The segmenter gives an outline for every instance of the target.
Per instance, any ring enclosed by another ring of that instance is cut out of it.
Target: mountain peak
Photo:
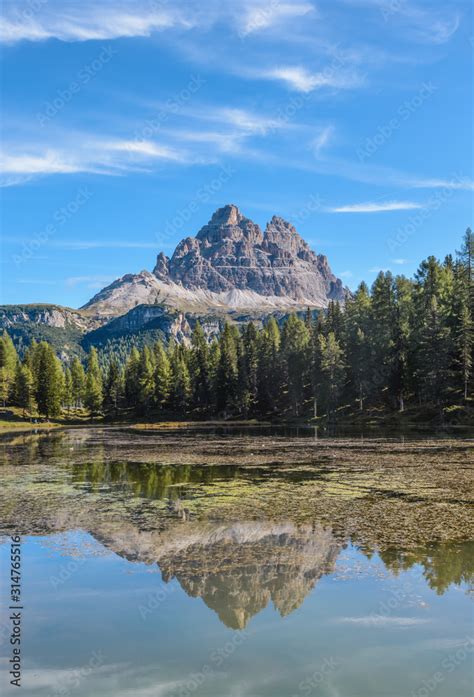
[[[334,276],[325,257],[314,252],[292,224],[279,216],[273,216],[263,232],[257,224],[243,215],[235,204],[228,204],[215,211],[207,225],[203,226],[196,236],[187,236],[179,242],[170,259],[160,252],[152,274],[138,275],[117,290],[113,284],[99,294],[98,300],[107,299],[107,308],[120,291],[120,302],[126,301],[132,307],[138,302],[146,302],[145,296],[150,298],[151,304],[158,302],[158,297],[167,302],[174,297],[175,305],[179,307],[203,300],[231,308],[240,307],[260,309],[264,307],[327,307],[329,300],[345,301],[346,292],[341,281]],[[97,306],[97,297],[87,305]]]
[[[244,218],[238,208],[235,204],[226,204],[226,205],[216,210],[212,216],[209,224],[218,225],[238,225]]]

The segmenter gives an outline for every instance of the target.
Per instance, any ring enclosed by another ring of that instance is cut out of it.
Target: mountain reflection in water
[[[286,439],[267,441],[252,436],[234,451],[219,437],[161,435],[152,438],[120,431],[94,431],[65,432],[5,440],[0,446],[0,464],[4,485],[0,494],[2,533],[47,534],[79,529],[87,531],[105,547],[130,561],[159,565],[165,583],[175,578],[190,597],[200,597],[228,628],[241,629],[271,602],[283,617],[298,608],[322,576],[333,573],[340,551],[350,542],[369,558],[377,551],[387,570],[395,574],[419,564],[428,585],[440,595],[451,585],[472,584],[474,577],[474,541],[465,523],[468,513],[467,491],[462,480],[466,467],[466,442],[412,442],[399,451],[393,444],[335,442],[316,450],[308,443],[298,450],[298,462],[289,461]],[[455,474],[445,472],[451,466],[456,469],[456,483],[450,484]]]

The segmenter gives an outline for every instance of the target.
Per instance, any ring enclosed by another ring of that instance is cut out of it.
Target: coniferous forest
[[[460,251],[440,262],[432,256],[421,263],[413,279],[381,271],[370,289],[363,282],[343,306],[334,302],[316,315],[308,310],[306,317],[291,315],[280,324],[271,316],[261,328],[250,322],[240,329],[227,322],[218,338],[208,341],[201,325],[197,322],[189,345],[157,342],[139,349],[133,346],[125,359],[111,352],[102,355],[91,347],[84,366],[78,358],[62,362],[48,342],[31,343],[21,361],[7,332],[0,338],[0,403],[18,407],[25,416],[39,415],[48,418],[87,412],[91,417],[160,419],[165,418],[302,418],[326,417],[333,419],[379,409],[388,412],[403,412],[410,407],[449,421],[464,420],[472,408],[473,317],[474,297],[473,268],[474,234],[467,229]]]

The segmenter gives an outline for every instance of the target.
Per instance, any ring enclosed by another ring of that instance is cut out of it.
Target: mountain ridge
[[[183,237],[170,257],[159,251],[154,269],[124,275],[99,291],[87,303],[77,310],[53,304],[0,305],[0,329],[8,330],[19,347],[24,347],[33,339],[46,339],[54,344],[59,354],[80,352],[92,344],[118,340],[129,335],[148,334],[166,339],[172,336],[179,341],[187,341],[197,320],[201,322],[208,339],[212,338],[227,319],[240,324],[252,320],[261,323],[270,315],[282,318],[292,312],[325,309],[331,300],[344,301],[350,292],[332,272],[326,257],[313,251],[291,223],[278,216],[273,216],[264,229],[242,214],[236,205],[228,204],[215,211],[210,220],[194,237]]]
[[[330,300],[344,301],[348,291],[332,272],[325,256],[314,252],[291,224],[280,217],[274,215],[263,232],[257,224],[244,216],[234,204],[228,204],[215,212],[208,224],[203,226],[195,237],[187,236],[178,243],[171,258],[160,252],[152,272],[144,270],[137,274],[127,274],[104,288],[81,308],[100,314],[115,314],[126,311],[138,304],[154,304],[163,302],[177,309],[230,310],[267,309],[325,308]]]

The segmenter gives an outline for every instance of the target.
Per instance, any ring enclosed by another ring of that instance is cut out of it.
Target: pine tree
[[[280,353],[281,337],[279,327],[274,317],[270,317],[264,328],[260,333],[258,343],[258,361],[257,382],[258,408],[260,414],[265,415],[269,413],[277,411],[280,405],[282,389],[282,370]]]
[[[155,389],[154,377],[155,367],[153,354],[148,346],[144,346],[140,356],[138,368],[138,394],[137,399],[138,405],[138,409],[141,414],[146,413],[153,405]]]
[[[89,353],[87,364],[84,403],[90,413],[91,417],[98,415],[102,409],[103,399],[103,395],[102,378],[98,360],[97,350],[93,346]]]
[[[164,408],[168,403],[170,398],[172,374],[170,361],[161,341],[156,343],[154,350],[155,350],[155,358],[156,364],[154,380],[155,386],[155,402],[160,408]]]
[[[0,338],[0,399],[4,407],[11,397],[18,363],[18,356],[12,340],[8,333],[5,330]]]
[[[33,376],[30,369],[26,363],[22,365],[18,363],[15,382],[15,398],[16,404],[23,410],[23,417],[27,413],[31,414],[34,406],[34,391]]]
[[[321,362],[321,374],[322,390],[327,410],[331,415],[337,405],[339,397],[343,390],[345,370],[343,351],[333,332],[329,332],[327,338],[321,335],[319,339],[320,344]]]
[[[359,406],[359,410],[363,411],[365,399],[370,396],[373,386],[373,373],[371,339],[371,301],[367,285],[363,281],[356,291],[353,297],[347,300],[345,311],[345,325],[344,338],[348,361],[349,381],[351,398],[355,397]]]
[[[411,327],[413,308],[413,283],[404,277],[400,276],[395,279],[395,291],[396,303],[394,320],[393,343],[393,356],[390,388],[397,398],[399,411],[404,412],[405,402],[410,386],[410,357]]]
[[[74,400],[73,393],[73,389],[72,376],[70,368],[66,367],[64,374],[64,382],[63,401],[63,405],[69,413]]]
[[[217,376],[217,405],[218,411],[224,413],[229,409],[235,408],[237,395],[238,381],[238,352],[237,345],[240,338],[235,329],[227,321],[219,341],[220,351],[220,355]]]
[[[192,388],[190,374],[186,360],[185,353],[180,346],[176,345],[173,350],[171,360],[171,404],[173,409],[181,414],[186,413],[190,403]]]
[[[310,381],[309,369],[310,365],[309,350],[309,342],[310,336],[307,325],[293,313],[288,319],[283,328],[281,345],[282,355],[282,361],[287,382],[287,389],[288,405],[290,409],[296,416],[300,415],[302,409],[307,398],[307,391]]]
[[[238,371],[238,400],[245,416],[254,411],[256,406],[258,395],[258,361],[259,357],[258,344],[258,336],[256,326],[251,322],[243,329],[242,340],[239,344]]]
[[[128,407],[136,408],[139,402],[139,394],[140,388],[139,384],[140,362],[140,354],[137,348],[133,346],[125,366],[125,394],[126,402]]]
[[[84,369],[81,363],[77,357],[74,358],[71,364],[72,396],[72,402],[75,408],[77,409],[82,406],[84,397],[86,377]]]
[[[421,394],[426,400],[431,401],[439,405],[446,387],[448,380],[449,356],[449,331],[444,322],[439,309],[439,304],[435,294],[431,298],[429,307],[421,319],[422,325],[419,333],[417,377]]]
[[[119,404],[122,396],[123,386],[123,376],[118,363],[115,357],[112,357],[109,363],[104,388],[104,406],[107,411],[112,411],[116,417],[119,409]]]
[[[64,388],[64,376],[62,371],[61,364],[57,358],[51,346],[46,342],[43,341],[36,345],[34,358],[35,374],[34,385],[35,383],[35,397],[39,413],[44,415],[47,418],[58,416],[61,412],[61,406]]]
[[[202,409],[209,405],[211,393],[211,371],[209,349],[201,324],[197,322],[194,329],[192,337],[192,350],[190,363],[192,384],[192,390],[193,396],[192,400],[195,407]]]
[[[379,400],[384,397],[390,397],[389,388],[393,381],[395,338],[394,334],[396,319],[395,290],[393,277],[390,272],[380,272],[377,277],[372,287],[371,294],[371,316],[370,341],[372,357],[371,366],[371,377],[372,387],[375,399]]]
[[[468,399],[470,380],[472,375],[473,355],[474,340],[473,339],[473,324],[470,312],[467,304],[464,304],[461,311],[458,333],[456,343],[458,358],[458,363],[460,367],[460,375],[463,387],[463,392],[464,400]]]

